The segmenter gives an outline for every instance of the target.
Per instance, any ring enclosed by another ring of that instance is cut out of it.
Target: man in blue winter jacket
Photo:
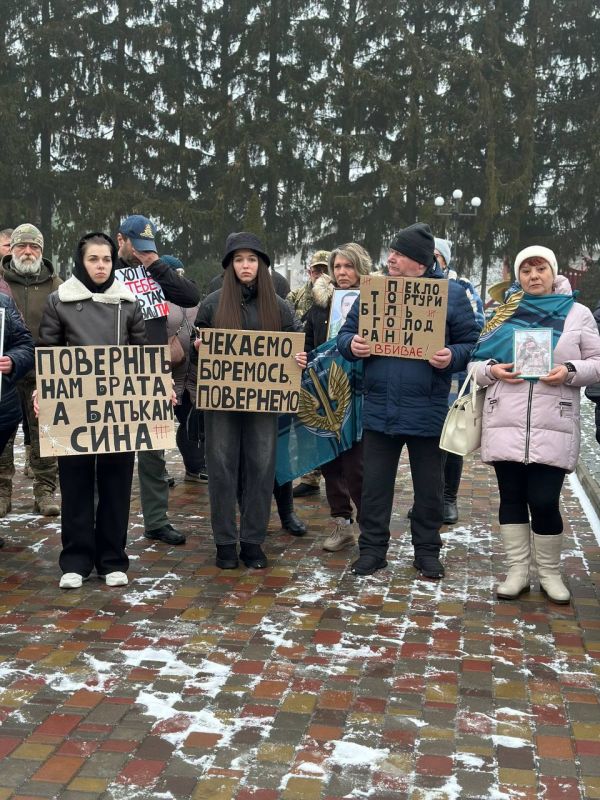
[[[439,439],[448,408],[447,403],[452,374],[465,368],[479,335],[479,329],[465,291],[456,281],[448,283],[448,298],[445,344],[429,361],[394,357],[371,356],[370,344],[358,334],[359,300],[355,302],[337,338],[338,350],[349,360],[364,359],[363,453],[364,469],[360,524],[359,557],[351,567],[355,575],[368,575],[387,566],[386,557],[390,535],[389,530],[398,463],[404,444],[408,449],[415,498],[410,522],[415,568],[425,577],[438,579],[444,576],[444,568],[439,559],[441,540],[439,531],[443,521],[443,475],[444,455],[439,448]],[[434,257],[434,238],[427,224],[415,223],[399,232],[391,242],[387,265],[390,276],[445,278]]]

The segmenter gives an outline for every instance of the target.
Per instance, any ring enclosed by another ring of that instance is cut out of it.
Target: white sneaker
[[[332,533],[323,541],[323,549],[327,551],[334,552],[340,550],[348,545],[355,545],[356,539],[354,529],[354,524],[348,520],[336,517],[334,520],[334,527]]]
[[[64,573],[61,578],[59,584],[59,588],[68,589],[80,588],[82,586],[83,578],[80,574],[71,572],[67,573]]]
[[[128,583],[128,578],[126,573],[119,571],[115,571],[99,577],[105,580],[107,586],[111,586],[113,587],[127,585]]]

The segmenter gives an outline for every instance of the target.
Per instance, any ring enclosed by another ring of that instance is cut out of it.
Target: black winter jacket
[[[5,294],[0,294],[0,309],[4,309],[4,337],[2,354],[9,357],[13,363],[13,368],[10,374],[1,376],[0,419],[0,428],[4,430],[15,428],[20,420],[22,415],[20,399],[15,386],[16,382],[34,368],[34,340],[29,330],[26,326],[13,300]]]
[[[150,266],[146,268],[148,273],[160,286],[165,296],[165,300],[184,308],[189,308],[198,304],[200,300],[200,294],[198,288],[194,282],[180,275],[168,265],[162,262],[160,258]],[[168,344],[167,317],[164,316],[146,320],[147,344]],[[119,258],[116,269],[126,269],[131,266]]]
[[[452,373],[464,370],[479,336],[479,326],[464,288],[456,281],[449,281],[445,341],[452,354],[451,362],[446,369],[433,368],[426,360],[371,355],[364,360],[364,387],[363,428],[390,435],[407,435],[435,437],[440,435],[447,412]],[[340,353],[348,360],[359,360],[351,352],[352,337],[358,332],[359,304],[355,303],[349,313],[346,322],[338,334],[337,343]],[[435,264],[423,277],[445,280],[442,270]]]
[[[258,314],[258,305],[255,285],[250,286],[242,285],[242,302],[243,330],[261,330]],[[213,318],[218,306],[222,289],[219,289],[206,297],[200,306],[196,320],[196,327],[201,328],[213,327]],[[281,317],[281,330],[288,332],[296,330],[292,311],[288,303],[276,295]]]

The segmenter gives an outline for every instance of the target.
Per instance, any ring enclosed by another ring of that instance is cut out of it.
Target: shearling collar
[[[334,292],[335,287],[332,278],[326,274],[322,274],[315,282],[312,289],[312,293],[315,304],[321,307],[326,308],[330,302]]]
[[[85,287],[85,285],[75,277],[71,276],[67,281],[58,287],[58,297],[61,302],[76,302],[90,299],[96,302],[112,304],[116,304],[122,301],[136,302],[136,299],[129,289],[117,280],[103,293],[93,293]]]

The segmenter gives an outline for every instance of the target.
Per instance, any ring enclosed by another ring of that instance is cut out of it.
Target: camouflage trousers
[[[35,388],[35,375],[31,373],[20,380],[17,385],[23,411],[26,416],[30,434],[30,467],[33,474],[33,492],[35,500],[39,500],[41,497],[54,494],[57,486],[57,460],[53,457],[41,458],[40,453],[38,420],[33,411],[32,393]],[[7,444],[0,458],[0,497],[11,498],[12,494],[12,480],[15,472],[14,461],[14,434]]]

